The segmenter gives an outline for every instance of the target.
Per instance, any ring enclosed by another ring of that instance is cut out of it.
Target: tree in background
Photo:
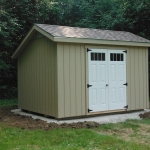
[[[13,97],[17,97],[17,80],[16,61],[11,59],[11,56],[23,38],[27,33],[34,23],[42,23],[60,25],[64,25],[78,27],[82,27],[102,29],[113,30],[121,30],[128,31],[143,37],[150,39],[150,0],[87,0],[31,0],[23,0],[19,1],[15,0],[1,0],[0,5],[0,98]]]
[[[9,8],[8,10],[4,8],[4,3],[1,3],[0,8],[0,29],[1,27],[0,34],[0,98],[2,98],[6,96],[7,95],[16,96],[17,91],[16,86],[17,88],[16,76],[16,66],[15,61],[12,61],[10,57],[11,57],[12,51],[13,51],[15,46],[16,46],[14,37],[15,39],[17,36],[17,32],[19,31],[20,27],[21,26],[17,23],[18,21],[15,15],[10,13],[10,12]],[[7,93],[6,95],[4,94]],[[15,95],[10,95],[13,94]]]
[[[150,9],[150,0],[121,0],[120,3],[121,6],[124,10],[123,16],[126,20],[127,23],[125,25],[127,26],[124,29],[130,32],[132,32],[136,34],[144,37],[150,39]]]
[[[27,33],[34,23],[57,23],[56,21],[58,20],[55,11],[57,11],[49,1],[38,0],[23,0],[19,1],[15,0],[1,0],[0,5],[0,98],[15,97],[17,97],[17,71],[16,67],[17,65],[16,61],[11,59],[11,57],[13,53],[23,38]]]

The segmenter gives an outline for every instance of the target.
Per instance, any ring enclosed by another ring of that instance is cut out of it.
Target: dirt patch
[[[141,119],[142,118],[146,118],[150,119],[150,112],[146,112],[144,113],[139,115]]]
[[[138,133],[139,131],[141,135],[146,136],[144,135],[150,136],[150,126],[145,124],[141,124],[141,127],[138,129]]]
[[[121,128],[119,127],[115,129],[107,130],[103,130],[99,132],[101,134],[115,136],[119,138],[119,139],[123,139],[128,142],[131,141],[133,141],[137,143],[149,145],[150,143],[149,139],[150,137],[150,131],[149,133],[150,127],[148,126],[146,126],[142,124],[141,125],[138,129],[139,130],[135,131],[130,128]]]
[[[127,138],[131,135],[133,134],[133,130],[130,128],[126,128],[122,129],[120,128],[117,128],[109,130],[104,130],[100,131],[100,133],[105,134],[111,135],[115,135],[119,137],[125,137],[123,138],[127,137]]]
[[[44,121],[38,119],[34,119],[30,117],[26,116],[22,116],[17,114],[12,113],[11,110],[13,109],[17,109],[17,106],[12,106],[10,107],[4,107],[0,108],[0,122],[5,124],[6,125],[10,126],[17,127],[24,129],[42,129],[47,130],[59,128],[72,128],[76,129],[85,128],[95,128],[99,126],[99,124],[95,122],[80,122],[68,124],[66,123],[59,124],[55,123],[47,123]]]

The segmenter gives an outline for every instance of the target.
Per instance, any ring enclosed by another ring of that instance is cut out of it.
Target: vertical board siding
[[[64,52],[64,48],[63,43],[59,43],[57,46],[57,67],[58,81],[57,80],[58,84],[58,116],[59,118],[63,118],[65,115],[65,100],[64,87],[64,83],[65,85],[64,80],[64,56],[63,58]]]
[[[70,80],[70,74],[69,69],[70,69],[69,65],[70,67],[70,63],[69,50],[70,52],[69,48],[71,47],[64,45],[64,49],[65,53],[63,54],[64,60],[64,70],[63,74],[64,78],[64,84],[65,82],[64,87],[64,98],[65,102],[64,100],[65,106],[65,117],[69,117],[70,115],[70,82],[69,84]]]
[[[141,108],[145,108],[144,105],[144,100],[143,102],[144,96],[144,83],[143,85],[144,81],[143,72],[144,72],[143,65],[144,67],[143,60],[143,54],[144,56],[143,52],[144,53],[142,49],[139,49],[139,60],[138,58],[139,62],[139,69],[140,67],[139,72],[139,101],[140,99],[139,104],[141,110]]]
[[[72,116],[77,113],[76,106],[76,91],[75,93],[76,89],[75,90],[76,86],[75,88],[76,83],[75,74],[76,74],[75,69],[76,63],[76,59],[75,55],[76,53],[74,44],[70,44],[70,50],[71,48],[70,53],[70,63],[69,61],[70,65],[69,64],[70,69],[68,70],[70,70],[69,74],[70,73],[69,81],[70,79],[70,110],[71,116]]]
[[[143,90],[144,95],[144,99],[148,98],[147,97],[146,92],[147,94],[146,89],[147,85],[146,87],[147,83],[146,82],[146,74],[144,74],[143,78],[144,76],[144,90],[143,88],[144,92]],[[146,62],[146,51],[144,51],[144,67],[143,65],[144,69],[145,71],[146,69],[146,65],[147,67]],[[146,109],[146,101],[144,101],[144,106]]]
[[[47,100],[51,99],[50,96],[49,91],[50,87],[49,89],[50,81],[49,77],[51,76],[48,76],[49,72],[49,69],[46,69],[46,70],[45,74],[46,72],[45,77],[45,81],[47,81],[45,84],[45,90],[46,88],[45,92],[46,96],[45,94],[46,99],[45,103],[46,107],[46,114],[50,114],[48,113],[52,114],[51,111],[51,106],[50,102],[52,102]],[[49,63],[50,57],[50,55],[46,55],[45,58],[46,56],[45,61],[45,66],[47,66],[47,65],[51,63]],[[45,46],[45,53],[48,54],[49,50],[50,49],[48,44],[46,45]]]
[[[147,77],[146,73],[142,74],[144,75],[144,93],[143,91],[145,100],[147,97],[146,87],[147,88],[146,78],[147,80],[146,76]],[[146,68],[147,65],[145,59],[146,61],[146,51],[144,49],[144,60],[145,58],[144,63],[144,67],[143,65],[144,69],[145,71],[147,67]],[[147,103],[146,100],[144,105],[146,108],[147,104]]]
[[[146,90],[147,88],[146,93],[146,98],[147,96],[146,100],[147,98],[146,104],[146,108],[149,108],[149,79],[148,68],[149,70],[148,65],[148,49],[149,48],[145,49],[146,53],[146,60],[145,58],[146,66],[146,85],[147,83]]]
[[[133,110],[144,109],[149,107],[149,91],[148,82],[149,84],[148,77],[148,48],[142,47],[132,47],[124,46],[126,47],[121,46],[117,46],[99,45],[87,45],[84,47],[88,48],[105,49],[123,49],[127,50],[127,58],[126,56],[127,63],[126,67],[127,83],[128,83],[127,90],[127,100],[128,110]],[[86,81],[88,84],[88,77]],[[87,96],[88,94],[88,89],[87,91]],[[86,72],[88,73],[87,70]],[[88,100],[88,95],[87,98]],[[88,67],[88,64],[87,65]]]
[[[31,40],[42,38],[45,36],[41,34],[42,33],[36,32],[33,36]]]
[[[75,53],[76,51],[75,56],[76,61],[75,59],[76,62],[75,73],[76,81],[75,86],[76,84],[75,88],[76,86],[75,92],[76,90],[76,107],[77,113],[76,111],[76,116],[78,116],[82,114],[81,111],[82,107],[81,109],[82,103],[81,99],[82,101],[81,90],[81,81],[82,83],[81,78],[81,72],[82,74],[81,69],[81,60],[80,49],[80,45],[78,44],[75,45],[76,48]]]
[[[131,51],[129,47],[127,50],[126,64],[126,68],[127,72],[126,70],[127,77],[126,77],[128,85],[127,90],[127,97],[126,95],[127,99],[127,104],[129,109],[131,109],[131,99],[130,101],[131,97],[131,90],[128,89],[131,89],[131,73],[130,75],[131,67]]]
[[[18,58],[18,88],[19,108],[59,118],[71,117],[78,116],[87,115],[88,103],[88,91],[86,87],[88,80],[88,66],[86,48],[93,48],[118,49],[127,50],[127,63],[126,67],[127,73],[127,105],[129,106],[128,110],[132,110],[148,108],[149,103],[148,86],[148,49],[143,47],[125,47],[101,45],[87,45],[75,43],[55,43],[51,41],[45,37],[41,37],[40,35],[36,35],[37,38],[29,42],[27,47],[21,53]]]
[[[56,62],[57,64],[56,58],[57,52],[55,43],[46,38],[38,38],[40,39],[32,40],[20,55],[19,54],[18,61],[18,82],[19,108],[39,113],[50,116],[57,117],[57,91],[56,87],[57,81],[57,69]]]
[[[77,116],[86,115],[86,110],[85,103],[86,105],[85,92],[85,84],[86,86],[85,77],[85,65],[86,67],[85,60],[85,50],[84,45],[80,44],[66,43],[58,43],[57,46],[57,57],[58,85],[58,118],[69,117]]]
[[[135,109],[139,109],[140,108],[139,104],[140,104],[139,100],[140,102],[139,95],[140,91],[139,93],[140,87],[140,81],[139,70],[140,72],[139,63],[139,51],[138,47],[136,48],[135,46],[134,54],[135,58],[134,56],[134,65],[135,63],[134,68],[134,76],[135,74],[134,78],[135,82],[134,80],[135,84]]]
[[[126,72],[128,85],[127,88],[127,105],[129,106],[128,110],[132,110],[143,109],[148,107],[148,73],[147,75],[148,67],[148,62],[147,58],[148,58],[147,54],[148,50],[146,48],[140,47],[129,47],[109,46],[105,46],[99,45],[101,46],[92,45],[86,46],[82,44],[64,43],[58,43],[57,47],[57,51],[58,85],[58,116],[59,118],[85,115],[87,114],[88,102],[88,97],[86,94],[86,85],[88,82],[86,78],[89,75],[86,75],[87,71],[86,65],[87,67],[88,65],[86,61],[86,57],[85,47],[94,48],[118,49],[128,50],[127,51],[127,63],[126,67],[127,73]],[[67,108],[70,106],[70,109]]]
[[[128,84],[127,89],[127,103],[129,107],[128,111],[129,110],[134,110],[143,109],[147,108],[149,104],[148,92],[148,54],[148,49],[143,47],[130,47],[128,48],[127,57],[127,80]]]
[[[87,114],[86,99],[86,87],[87,89],[86,82],[86,57],[85,59],[86,55],[85,57],[86,54],[84,45],[81,45],[81,60],[83,59],[85,61],[81,61],[81,68],[80,67],[81,71],[81,82],[82,80],[81,85],[81,97],[82,95],[81,102],[81,106],[82,104],[81,111],[82,115],[83,115]],[[83,109],[84,108],[86,109]]]

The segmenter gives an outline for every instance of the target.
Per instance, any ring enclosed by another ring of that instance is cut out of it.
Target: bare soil
[[[81,122],[68,124],[66,123],[59,124],[55,123],[47,123],[44,121],[38,119],[34,119],[30,117],[26,116],[22,116],[17,114],[12,113],[11,110],[13,109],[17,109],[17,106],[10,106],[8,107],[4,107],[0,108],[0,123],[2,123],[7,126],[20,127],[18,128],[27,129],[40,129],[47,130],[59,128],[72,128],[76,129],[83,128],[95,128],[99,126],[99,124],[95,122]]]
[[[139,118],[146,118],[150,119],[150,112],[146,112],[143,114],[138,115],[141,117]]]
[[[95,122],[80,122],[68,124],[66,123],[59,124],[55,123],[47,123],[44,121],[38,119],[34,119],[30,117],[26,116],[22,116],[17,114],[12,113],[11,110],[13,109],[17,109],[17,106],[6,106],[8,107],[4,107],[0,108],[0,122],[8,126],[18,127],[24,129],[42,129],[47,130],[59,128],[72,128],[76,129],[85,128],[95,128],[101,125]],[[149,118],[150,120],[150,112],[146,112],[146,113],[140,115],[141,118]]]

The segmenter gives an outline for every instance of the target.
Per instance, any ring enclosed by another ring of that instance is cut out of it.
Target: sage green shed
[[[57,118],[75,117],[114,112],[120,112],[144,109],[149,107],[148,66],[148,47],[150,47],[150,41],[128,32],[93,29],[51,25],[41,24],[35,24],[14,53],[12,57],[14,59],[18,59],[18,105],[21,109],[30,111]]]

